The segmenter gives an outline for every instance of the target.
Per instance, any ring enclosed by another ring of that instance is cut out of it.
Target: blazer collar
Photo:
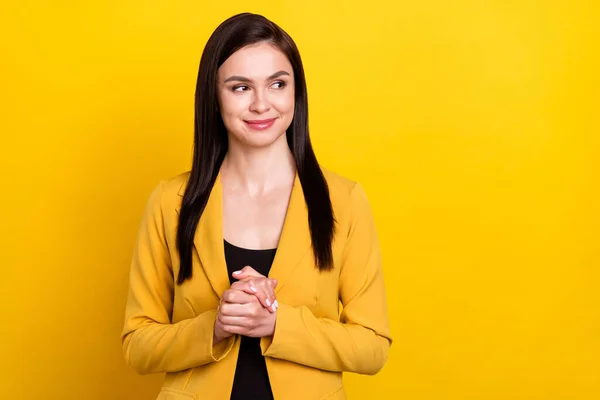
[[[220,172],[216,180],[196,230],[194,238],[194,246],[199,256],[202,267],[211,285],[219,298],[230,286],[224,251],[223,220],[223,207],[222,186]],[[268,276],[278,280],[278,284],[275,290],[276,294],[291,277],[294,270],[311,247],[311,240],[308,219],[308,213],[301,184],[297,174],[296,174],[286,214],[275,257]],[[181,187],[178,194],[183,197],[187,181]],[[179,205],[177,211],[179,215]]]

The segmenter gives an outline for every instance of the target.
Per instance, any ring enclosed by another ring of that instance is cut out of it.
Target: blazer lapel
[[[230,286],[229,278],[224,253],[222,211],[222,187],[219,173],[212,189],[207,203],[201,217],[194,236],[194,246],[198,254],[203,269],[213,289],[220,299],[222,295]],[[182,197],[185,190],[185,183],[179,193]]]
[[[268,277],[277,279],[278,283],[275,289],[275,293],[279,291],[291,277],[294,270],[311,247],[311,240],[308,221],[308,212],[305,201],[303,190],[298,175],[296,175],[286,214],[275,257]]]

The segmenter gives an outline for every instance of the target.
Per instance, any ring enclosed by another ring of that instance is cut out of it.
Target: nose
[[[260,90],[255,90],[253,100],[250,107],[250,111],[257,113],[263,113],[270,110],[270,103],[268,97],[266,93]]]

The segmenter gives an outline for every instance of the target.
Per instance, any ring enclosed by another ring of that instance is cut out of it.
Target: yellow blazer
[[[342,370],[368,375],[377,373],[386,361],[391,342],[378,238],[369,203],[361,185],[324,169],[337,224],[333,242],[334,270],[322,272],[315,268],[303,191],[297,176],[294,184],[277,251],[268,277],[277,278],[276,296],[279,304],[274,335],[262,338],[260,343],[275,400],[346,399],[342,383]],[[121,337],[125,361],[140,374],[166,372],[165,382],[158,396],[158,400],[201,399],[217,400],[230,398],[240,341],[237,335],[213,345],[213,329],[220,297],[230,286],[224,255],[222,220],[222,185],[218,176],[198,226],[194,241],[193,278],[179,287],[173,280],[178,275],[179,259],[176,249],[176,233],[179,211],[189,172],[159,183],[150,196],[144,214],[132,261],[124,328]]]

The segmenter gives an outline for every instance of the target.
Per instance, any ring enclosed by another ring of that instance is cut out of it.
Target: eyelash
[[[247,91],[245,90],[240,91],[236,89],[245,88],[249,88],[249,86],[247,85],[237,85],[232,88],[232,91],[236,92],[240,92]],[[281,89],[285,88],[286,84],[284,81],[277,81],[273,83],[282,85],[278,88],[276,89]]]

